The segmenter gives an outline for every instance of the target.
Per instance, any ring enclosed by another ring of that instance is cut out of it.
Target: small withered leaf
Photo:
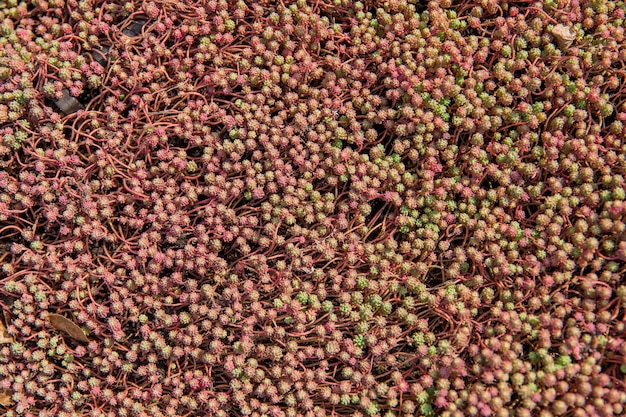
[[[0,345],[3,344],[9,344],[14,342],[14,339],[9,335],[3,322],[0,319]],[[6,315],[4,315],[5,317],[5,321],[6,319]]]
[[[89,340],[80,327],[76,324],[70,320],[63,316],[58,314],[50,314],[47,319],[53,328],[57,330],[62,331],[66,333],[71,337],[77,340],[85,342],[89,342]]]
[[[0,389],[0,406],[7,407],[13,404],[13,402],[11,398],[11,391],[9,390]]]
[[[551,32],[560,48],[564,50],[570,47],[576,38],[576,30],[570,27],[561,24],[557,24],[559,25],[554,26]]]

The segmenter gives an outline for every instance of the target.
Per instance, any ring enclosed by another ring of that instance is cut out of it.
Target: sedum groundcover
[[[328,0],[302,1],[191,1],[0,0],[0,249],[0,413],[6,416],[60,417],[233,416],[273,417],[364,416],[485,417],[616,416],[625,414],[626,195],[624,2],[599,0],[495,1]]]

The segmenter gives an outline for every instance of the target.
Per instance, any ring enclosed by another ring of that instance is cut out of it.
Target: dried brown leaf
[[[558,24],[552,28],[551,32],[553,36],[557,42],[560,49],[564,50],[570,47],[576,38],[576,32],[574,28],[569,27],[562,24]]]
[[[0,406],[2,406],[6,407],[12,404],[13,403],[11,397],[11,391],[9,390],[0,389]]]
[[[0,319],[0,345],[3,344],[9,344],[14,342],[14,339],[9,335],[3,322]]]
[[[89,340],[80,327],[76,324],[70,320],[63,316],[58,314],[50,314],[47,318],[52,327],[57,330],[62,331],[66,333],[71,337],[77,340],[85,342],[89,342]]]

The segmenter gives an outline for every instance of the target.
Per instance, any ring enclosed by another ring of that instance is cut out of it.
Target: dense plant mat
[[[624,2],[603,0],[497,1],[237,1],[6,1],[0,2],[0,376],[0,413],[6,416],[70,417],[251,416],[257,417],[332,416],[598,416],[625,415],[626,195]]]

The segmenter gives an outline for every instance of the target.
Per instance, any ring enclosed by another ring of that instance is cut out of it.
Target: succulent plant
[[[430,1],[316,1],[101,2],[48,0],[32,2],[0,1],[0,307],[0,406],[7,416],[323,416],[481,416],[620,415],[626,402],[623,306],[626,301],[626,218],[623,69],[625,4],[600,0],[570,2]]]

